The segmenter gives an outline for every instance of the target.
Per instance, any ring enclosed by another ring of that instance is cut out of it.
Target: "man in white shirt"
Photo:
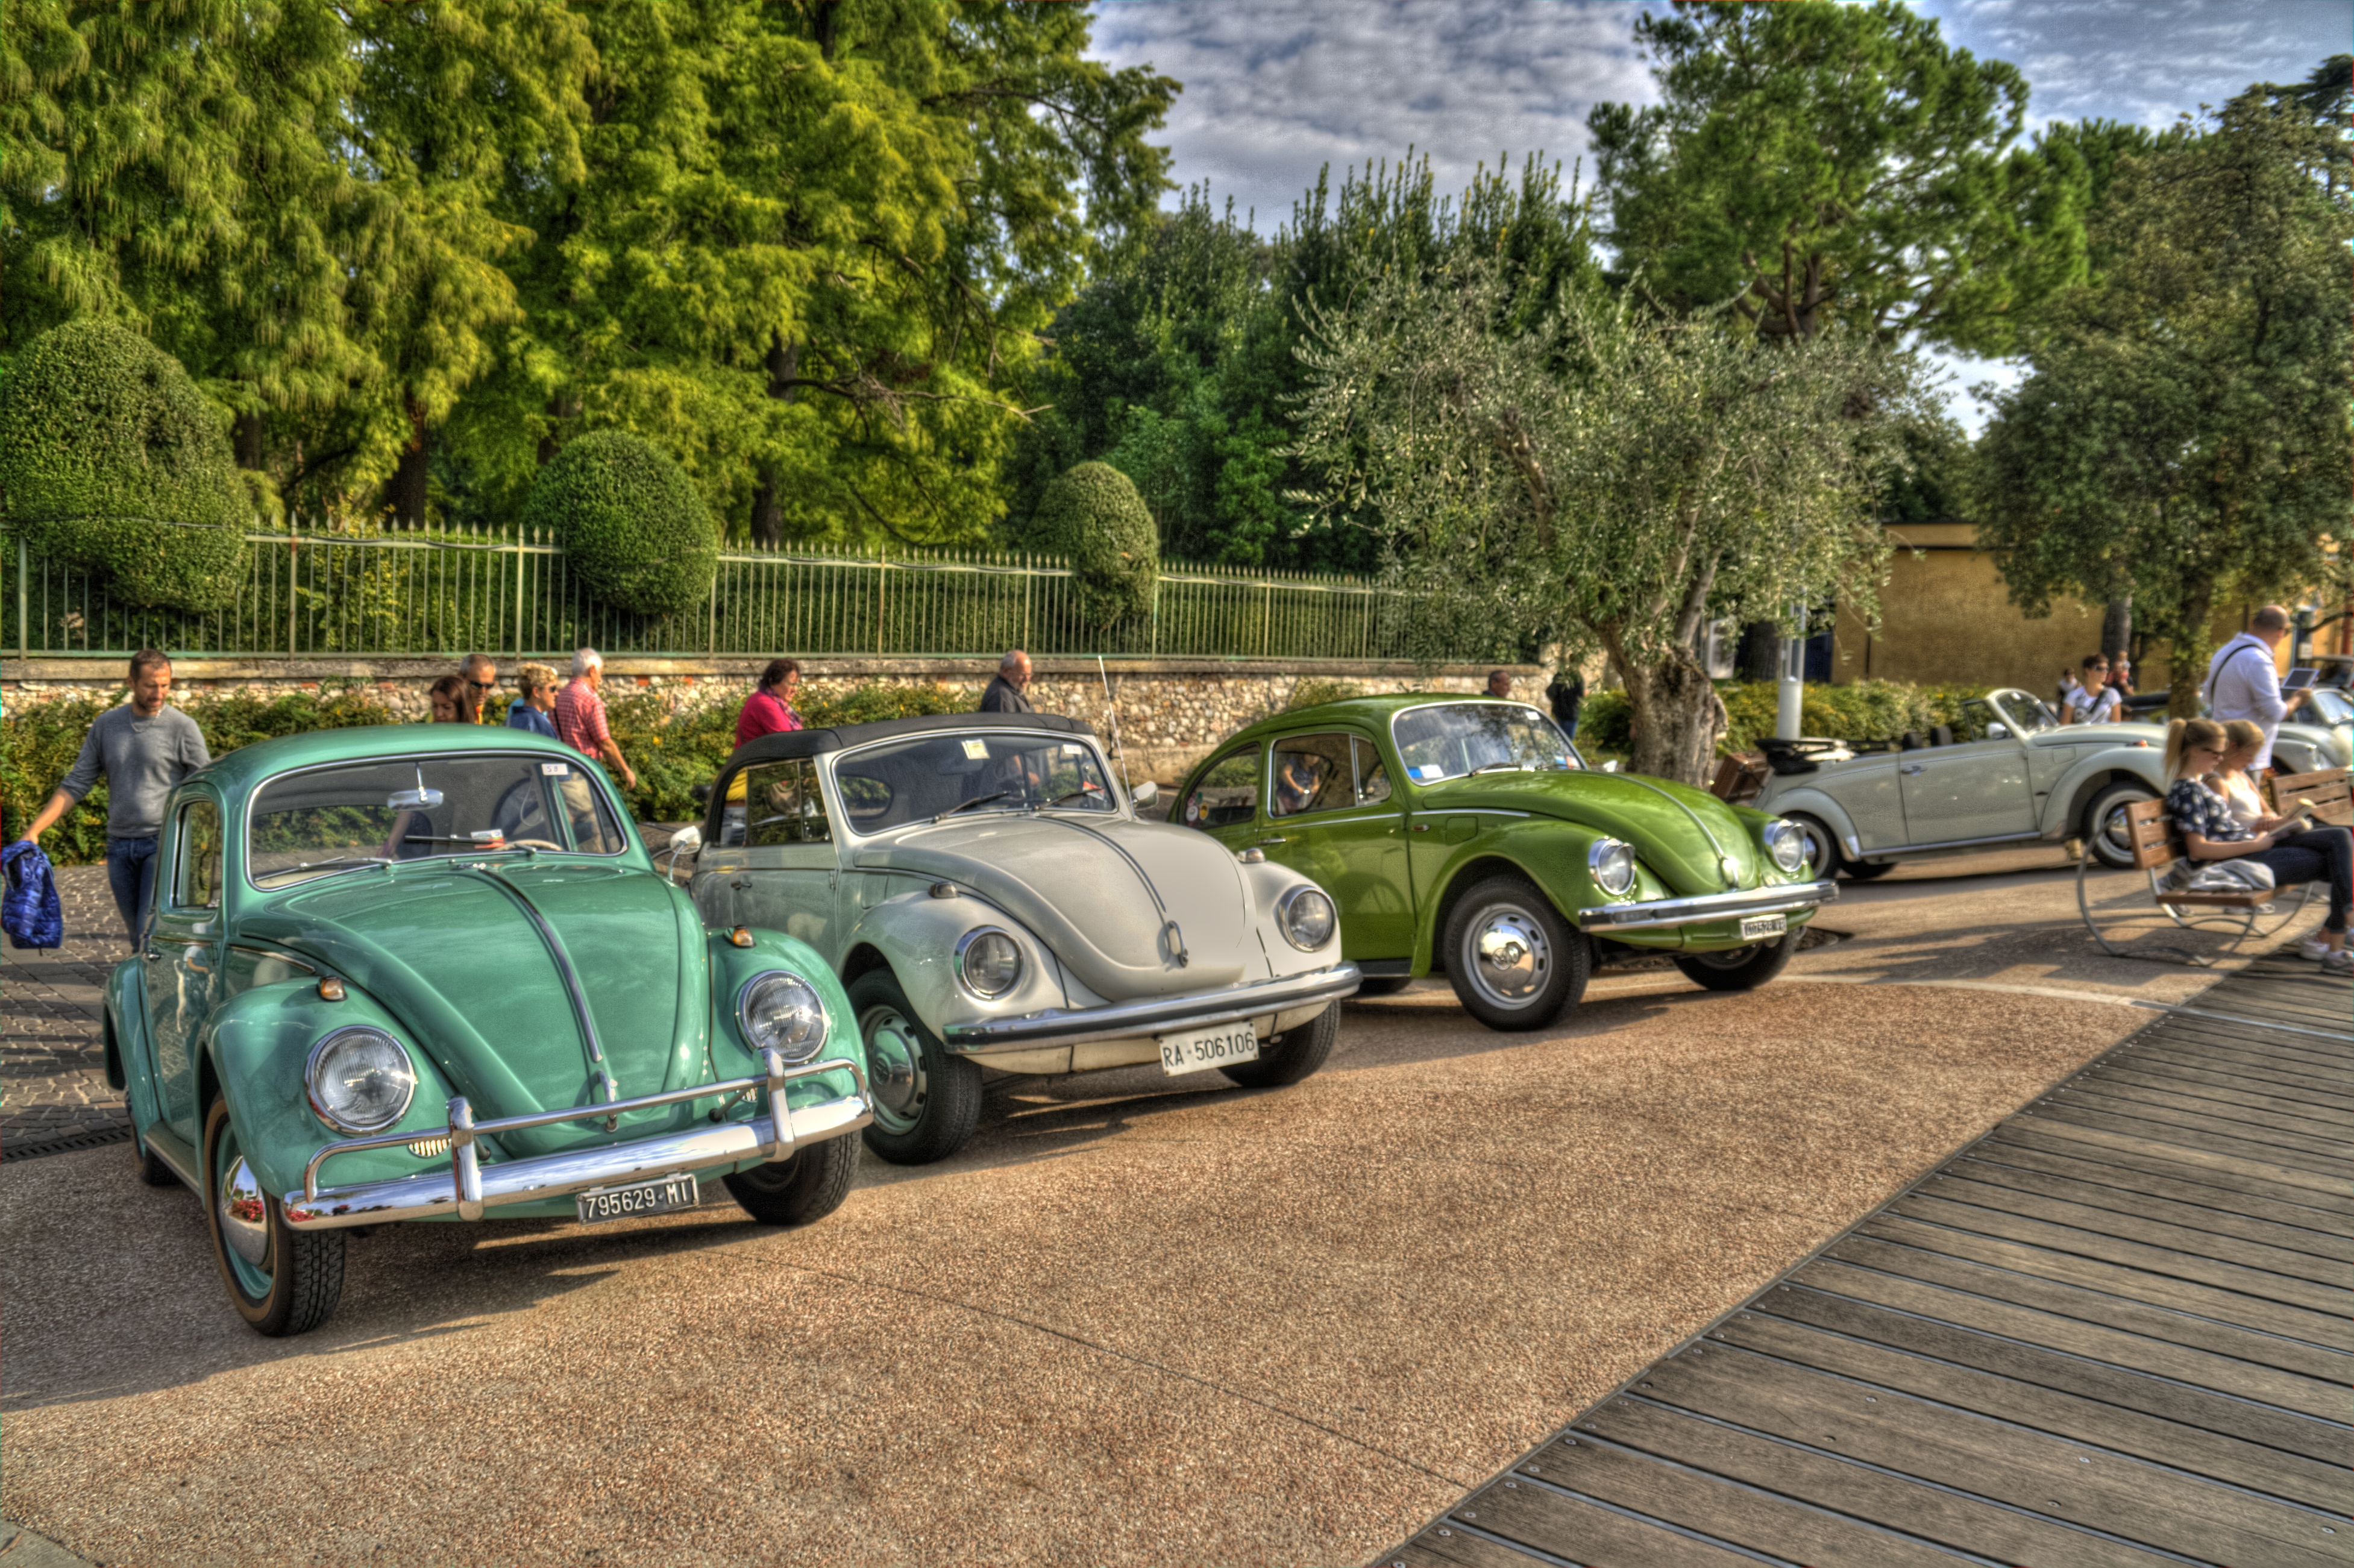
[[[2291,623],[2290,612],[2278,605],[2268,605],[2253,615],[2247,630],[2231,640],[2212,657],[2202,690],[2212,717],[2221,722],[2243,718],[2258,724],[2264,732],[2264,745],[2251,765],[2251,773],[2260,776],[2271,768],[2271,748],[2282,721],[2306,700],[2308,694],[2301,689],[2284,699],[2280,690],[2274,651],[2287,636]]]

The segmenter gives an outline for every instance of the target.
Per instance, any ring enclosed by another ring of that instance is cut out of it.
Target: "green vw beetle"
[[[1280,715],[1243,730],[1191,773],[1172,809],[1172,820],[1287,866],[1327,888],[1340,906],[1342,957],[1361,969],[1366,995],[1401,989],[1415,977],[1444,970],[1466,1009],[1502,1031],[1543,1027],[1577,1001],[1596,962],[1648,952],[1667,953],[1697,983],[1717,990],[1750,990],[1780,973],[1816,906],[1836,896],[1834,883],[1810,875],[1803,836],[1794,825],[1667,780],[1591,769],[1545,714],[1507,701],[1412,695],[1351,699]]]
[[[758,1221],[789,1226],[819,1219],[843,1201],[872,1108],[863,1049],[837,980],[809,947],[775,931],[706,930],[686,894],[660,873],[599,773],[567,747],[514,730],[437,726],[354,728],[265,742],[234,751],[183,782],[170,800],[143,938],[107,983],[103,1048],[111,1084],[127,1091],[141,1173],[153,1185],[182,1181],[200,1195],[219,1272],[239,1313],[264,1335],[302,1333],[329,1318],[342,1291],[345,1229],[393,1222],[567,1216],[589,1224],[692,1206],[715,1179]]]

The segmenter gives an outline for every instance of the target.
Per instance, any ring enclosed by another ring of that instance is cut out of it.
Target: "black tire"
[[[1781,973],[1797,949],[1802,932],[1794,928],[1776,941],[1721,952],[1678,955],[1674,960],[1678,968],[1695,983],[1712,991],[1736,991],[1754,990],[1769,982]]]
[[[876,1118],[863,1133],[866,1145],[886,1161],[905,1165],[928,1164],[952,1156],[970,1139],[977,1125],[982,1096],[981,1072],[975,1063],[951,1054],[917,1015],[892,971],[877,969],[859,977],[847,990],[867,1050]]]
[[[242,1164],[226,1100],[216,1098],[207,1110],[203,1140],[204,1208],[217,1264],[234,1306],[253,1330],[270,1338],[304,1333],[326,1322],[337,1307],[345,1277],[345,1235],[338,1230],[310,1234],[296,1233],[286,1222],[278,1198],[263,1191],[248,1199],[260,1204],[262,1215],[244,1221],[261,1234],[262,1257],[249,1261],[234,1253],[224,1232],[226,1202],[220,1173]]]
[[[1840,870],[1854,880],[1862,881],[1874,880],[1894,870],[1897,863],[1892,862],[1872,863],[1850,860],[1841,855]]]
[[[1262,1044],[1260,1055],[1255,1061],[1231,1065],[1220,1069],[1230,1080],[1245,1087],[1281,1086],[1299,1083],[1317,1071],[1330,1055],[1339,1033],[1340,1004],[1335,1001],[1310,1019]]]
[[[134,1119],[133,1148],[140,1180],[145,1184],[154,1187],[172,1187],[179,1184],[179,1178],[173,1169],[157,1156],[138,1131]]]
[[[2119,781],[2107,786],[2089,805],[2079,829],[2087,850],[2101,864],[2115,870],[2132,870],[2134,863],[2130,841],[2125,834],[2124,811],[2132,804],[2158,798],[2139,783]]]
[[[1593,967],[1592,945],[1586,937],[1570,927],[1542,891],[1522,877],[1506,874],[1485,878],[1467,891],[1453,904],[1443,941],[1448,977],[1460,1003],[1490,1028],[1510,1032],[1545,1028],[1581,998]],[[1490,958],[1482,958],[1483,933],[1494,949]]]
[[[1384,976],[1368,978],[1362,980],[1355,995],[1359,999],[1375,998],[1397,994],[1404,991],[1413,984],[1413,976]]]
[[[790,1159],[724,1176],[723,1182],[731,1196],[747,1213],[763,1224],[791,1227],[810,1224],[829,1215],[842,1204],[851,1190],[857,1164],[858,1142],[845,1137],[836,1137],[800,1148]]]
[[[1833,878],[1840,867],[1843,858],[1834,835],[1826,824],[1809,815],[1793,815],[1787,819],[1800,830],[1806,845],[1807,868],[1812,880],[1820,881]]]

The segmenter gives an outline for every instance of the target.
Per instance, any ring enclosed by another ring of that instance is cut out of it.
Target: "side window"
[[[1276,742],[1272,749],[1273,787],[1271,814],[1279,817],[1344,809],[1357,804],[1350,736],[1342,733],[1286,737]]]
[[[1207,830],[1251,821],[1260,792],[1262,751],[1256,743],[1222,756],[1204,772],[1182,804],[1181,821],[1186,826]]]
[[[209,800],[196,800],[183,807],[180,815],[173,903],[180,908],[216,908],[219,906],[222,866],[222,839],[217,808]]]
[[[807,759],[793,758],[745,768],[747,818],[745,842],[748,848],[830,842],[830,828],[813,763]]]
[[[1367,738],[1352,736],[1356,785],[1356,803],[1361,806],[1377,805],[1390,800],[1393,794],[1391,782],[1378,747]]]

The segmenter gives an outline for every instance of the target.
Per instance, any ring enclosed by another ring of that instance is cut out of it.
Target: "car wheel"
[[[1397,994],[1404,991],[1413,984],[1413,976],[1384,976],[1363,979],[1355,996],[1360,999],[1382,997]]]
[[[851,1190],[857,1162],[857,1141],[836,1136],[799,1149],[790,1159],[726,1175],[722,1180],[729,1193],[746,1213],[763,1224],[782,1226],[802,1226],[826,1217],[843,1203]]]
[[[1310,1019],[1262,1044],[1260,1056],[1253,1062],[1234,1064],[1220,1069],[1230,1080],[1246,1088],[1294,1085],[1313,1074],[1330,1055],[1339,1032],[1340,1005],[1336,1001]]]
[[[1708,990],[1726,991],[1751,991],[1767,983],[1781,973],[1797,949],[1802,932],[1794,928],[1774,942],[1716,952],[1683,954],[1675,958],[1676,966],[1691,980]]]
[[[2136,783],[2118,782],[2103,790],[2088,807],[2081,832],[2088,850],[2107,868],[2121,870],[2132,869],[2134,862],[2126,812],[2131,805],[2158,798],[2146,788]]]
[[[1895,869],[1896,862],[1872,863],[1850,860],[1842,855],[1840,862],[1840,870],[1854,880],[1864,881],[1873,880],[1884,875]]]
[[[1447,922],[1445,943],[1449,980],[1462,1005],[1487,1026],[1505,1032],[1545,1027],[1581,998],[1592,967],[1592,947],[1584,933],[1574,930],[1536,886],[1522,878],[1506,875],[1484,879],[1457,900]]]
[[[250,1327],[265,1336],[282,1337],[306,1332],[327,1321],[338,1303],[345,1275],[345,1237],[339,1230],[301,1234],[288,1224],[278,1199],[266,1192],[244,1159],[226,1100],[216,1098],[208,1109],[204,1134],[205,1208],[216,1261],[236,1308]]]
[[[134,1121],[133,1147],[140,1180],[145,1184],[155,1187],[177,1186],[179,1180],[175,1171],[157,1156],[138,1131]]]
[[[970,1139],[978,1123],[982,1086],[980,1067],[969,1061],[950,1054],[915,1013],[894,973],[877,969],[859,977],[847,990],[867,1053],[875,1118],[864,1135],[866,1143],[879,1157],[896,1164],[928,1164],[952,1156]]]

